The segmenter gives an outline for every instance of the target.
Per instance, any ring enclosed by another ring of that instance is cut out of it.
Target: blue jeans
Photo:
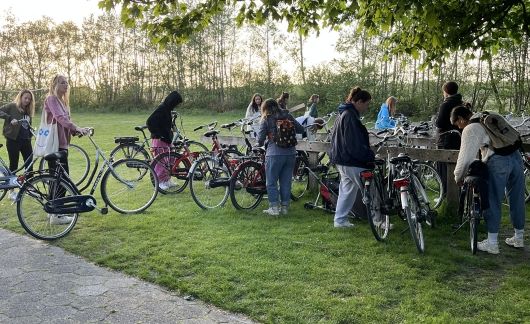
[[[278,194],[279,194],[282,206],[288,206],[289,204],[291,192],[291,186],[295,163],[296,155],[274,155],[272,156],[267,156],[265,160],[266,184],[269,203],[270,206],[278,206],[279,204]],[[279,182],[280,189],[278,192],[278,180]]]
[[[520,152],[517,151],[509,155],[505,156],[495,154],[487,160],[489,179],[488,187],[489,191],[489,202],[490,208],[484,212],[484,215],[489,233],[498,233],[500,228],[501,216],[501,206],[506,191],[510,208],[510,216],[512,224],[515,229],[524,229],[525,219],[525,185],[523,161]]]
[[[338,196],[334,219],[335,224],[343,224],[348,221],[348,216],[358,196],[362,193],[361,189],[363,185],[362,185],[360,177],[360,172],[367,169],[350,166],[336,165],[336,167],[340,174],[340,180]]]

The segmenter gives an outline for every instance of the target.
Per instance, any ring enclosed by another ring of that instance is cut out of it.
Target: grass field
[[[530,322],[530,253],[526,250],[511,249],[501,242],[501,254],[496,256],[480,253],[474,257],[468,248],[467,227],[453,235],[450,224],[456,221],[453,210],[440,218],[438,229],[426,229],[426,254],[419,255],[408,232],[401,234],[406,228],[405,222],[393,217],[395,227],[386,243],[376,242],[366,222],[358,220],[354,229],[333,229],[333,215],[317,210],[304,210],[303,203],[315,199],[313,193],[293,204],[288,216],[273,218],[262,214],[266,201],[253,212],[242,213],[235,210],[229,203],[222,209],[206,212],[196,207],[187,190],[171,197],[160,195],[145,214],[125,216],[111,210],[107,216],[94,212],[81,215],[77,225],[67,237],[52,243],[96,263],[160,285],[184,295],[190,295],[228,310],[245,314],[258,321],[274,323],[309,323],[420,322],[457,323]],[[78,114],[74,112],[75,119],[81,126],[94,126],[96,130],[95,140],[109,152],[114,145],[113,136],[134,134],[133,126],[143,124],[147,114]],[[195,114],[183,117],[186,134],[198,138],[190,129],[213,119],[226,122],[240,117],[233,114],[215,115]],[[0,226],[23,234],[16,216],[15,206],[5,199],[0,202]],[[500,241],[513,234],[505,213]],[[87,139],[74,139],[91,153]],[[6,150],[2,147],[0,154],[6,159]],[[95,198],[102,204],[98,191]]]

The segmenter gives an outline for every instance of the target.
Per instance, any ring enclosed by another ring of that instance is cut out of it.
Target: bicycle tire
[[[139,213],[147,209],[153,203],[157,196],[158,192],[158,181],[154,171],[147,162],[137,159],[121,159],[113,163],[111,168],[108,169],[103,176],[101,184],[101,194],[104,202],[114,210],[120,213],[127,214]]]
[[[526,162],[526,160],[525,160],[524,164],[524,168],[525,186],[525,203],[526,203],[530,202],[530,163]]]
[[[151,157],[150,153],[142,146],[135,143],[130,143],[128,144],[119,144],[112,150],[110,154],[109,159],[116,161],[127,158],[134,159],[138,159],[146,161],[150,161]]]
[[[158,191],[163,194],[173,194],[182,192],[185,189],[189,182],[188,175],[191,165],[190,161],[186,158],[181,160],[182,156],[180,153],[172,152],[165,152],[156,156],[151,163],[151,166],[155,172],[164,172],[164,176],[168,176],[173,185],[167,189],[162,189],[160,186],[161,180],[158,178],[159,187],[158,185]],[[177,160],[179,164],[176,164]]]
[[[50,219],[50,215],[44,211],[44,204],[55,197],[60,189],[65,192],[64,196],[73,196],[77,195],[76,190],[67,182],[62,178],[57,186],[57,179],[51,175],[43,174],[27,179],[21,188],[17,197],[17,213],[19,221],[25,231],[35,238],[43,240],[53,240],[61,238],[67,235],[74,227],[78,218],[78,213],[69,214],[73,219],[67,224],[51,224]]]
[[[6,196],[8,189],[0,189],[0,201]],[[0,177],[4,177],[8,174],[7,170],[2,167],[0,167]]]
[[[429,198],[424,186],[420,179],[414,174],[410,176],[414,187],[414,191],[418,199],[421,216],[422,221],[425,220],[427,225],[432,228],[435,228],[436,224],[436,212],[431,210],[429,202]]]
[[[228,171],[225,166],[221,166],[218,160],[211,157],[204,157],[194,162],[194,163],[190,170],[189,177],[189,187],[191,195],[195,203],[203,210],[213,209],[224,205],[229,195],[229,179],[230,179]]]
[[[389,230],[390,225],[389,216],[388,214],[382,214],[381,201],[382,201],[381,197],[378,204],[374,198],[374,195],[381,195],[381,191],[379,190],[378,185],[373,181],[379,181],[374,177],[372,181],[364,180],[363,195],[363,201],[366,207],[367,211],[367,218],[372,232],[374,236],[377,241],[383,241],[387,238]]]
[[[421,223],[419,220],[419,203],[413,186],[409,186],[409,192],[407,196],[407,205],[405,208],[405,213],[409,227],[410,232],[414,242],[417,248],[420,253],[424,253],[425,249],[425,245],[423,232]]]
[[[87,152],[83,148],[78,145],[74,144],[70,144],[68,150],[68,161],[69,171],[68,175],[72,181],[76,186],[80,186],[89,174],[91,166],[91,162]],[[48,169],[47,165],[45,165],[46,162],[42,157],[39,162],[39,170],[42,171]]]
[[[437,170],[432,166],[428,163],[423,162],[419,162],[416,166],[415,171],[423,186],[429,198],[429,204],[433,210],[434,209],[438,208],[442,203],[444,196],[443,188],[443,184],[440,176]]]
[[[305,155],[301,154],[297,154],[295,162],[295,166],[293,172],[293,177],[291,187],[291,200],[297,201],[303,197],[307,191],[309,187],[309,173],[307,169],[309,165],[308,159]]]
[[[191,152],[208,153],[209,151],[208,147],[204,144],[200,142],[192,140],[188,140],[187,143],[188,147],[190,151]]]
[[[231,201],[234,207],[239,210],[251,210],[256,208],[261,202],[266,191],[265,173],[263,167],[263,165],[255,161],[246,161],[239,165],[230,178],[230,185],[229,189]]]
[[[471,188],[468,190],[469,208],[470,242],[470,247],[473,255],[477,254],[478,234],[478,228],[480,223],[481,213],[480,197],[475,197],[475,188]]]

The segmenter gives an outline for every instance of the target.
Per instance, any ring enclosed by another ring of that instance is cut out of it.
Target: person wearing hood
[[[453,81],[449,81],[442,86],[442,90],[444,99],[439,108],[436,118],[435,126],[437,127],[437,149],[447,149],[456,150],[460,149],[460,136],[458,128],[451,124],[450,118],[452,109],[463,104],[462,95],[458,93],[459,85]],[[447,170],[447,164],[443,162],[437,162],[437,169],[442,181],[444,193],[447,192],[448,179]]]
[[[330,160],[336,167],[340,174],[340,179],[339,191],[334,219],[334,227],[339,228],[344,228],[353,227],[353,224],[349,221],[348,216],[358,195],[361,194],[361,190],[362,186],[359,175],[361,171],[373,168],[373,163],[375,159],[375,155],[370,146],[368,132],[366,128],[361,122],[360,115],[367,111],[370,102],[372,97],[369,92],[358,87],[353,87],[347,97],[345,103],[340,104],[338,109],[341,113],[336,119],[333,128],[331,143]]]
[[[452,110],[450,119],[452,124],[463,130],[462,135],[461,147],[454,172],[455,182],[461,186],[467,171],[479,151],[482,161],[487,164],[487,195],[489,208],[485,210],[483,214],[486,222],[488,233],[487,239],[478,243],[477,248],[491,254],[499,254],[498,237],[502,212],[501,208],[506,192],[508,197],[510,218],[514,229],[514,236],[505,239],[505,243],[509,246],[517,248],[524,248],[525,202],[525,181],[523,161],[519,149],[507,155],[495,154],[491,147],[491,140],[481,122],[470,122],[481,117],[481,113],[473,114],[470,109],[464,106],[458,106]]]
[[[152,113],[147,119],[146,124],[151,134],[151,146],[155,151],[155,156],[163,152],[167,152],[169,147],[171,147],[173,138],[173,134],[171,122],[172,118],[171,112],[175,107],[183,102],[181,95],[176,91],[172,91]],[[166,190],[177,185],[171,181],[171,178],[166,169],[162,166],[157,164],[154,170],[159,179],[159,186],[162,190]]]

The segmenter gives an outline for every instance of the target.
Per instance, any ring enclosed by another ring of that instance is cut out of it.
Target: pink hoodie
[[[68,149],[71,137],[76,131],[77,127],[71,120],[69,113],[65,108],[63,103],[55,96],[51,95],[46,98],[44,104],[44,108],[47,114],[47,122],[50,123],[55,120],[57,124],[58,135],[59,141],[59,149]]]

